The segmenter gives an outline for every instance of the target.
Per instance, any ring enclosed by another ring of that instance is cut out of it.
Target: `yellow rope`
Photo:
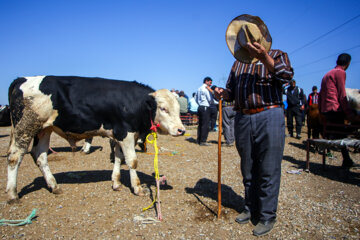
[[[154,159],[155,180],[159,180],[158,162],[158,153],[157,140],[157,136],[156,132],[151,132],[153,133],[148,134],[146,138],[146,141],[149,143],[154,145],[155,152]],[[146,211],[147,210],[153,206],[157,199],[157,190],[153,201],[148,207],[142,209],[142,211]],[[150,135],[151,136],[153,137],[153,140],[149,140]]]

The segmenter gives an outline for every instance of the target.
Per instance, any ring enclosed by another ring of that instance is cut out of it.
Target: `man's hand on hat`
[[[247,49],[252,57],[256,58],[260,60],[266,59],[265,58],[267,53],[264,47],[255,41],[254,43],[248,42],[246,46]]]
[[[256,42],[252,43],[248,42],[246,46],[246,48],[251,56],[260,60],[266,67],[270,72],[274,72],[274,60],[267,52],[264,46]]]

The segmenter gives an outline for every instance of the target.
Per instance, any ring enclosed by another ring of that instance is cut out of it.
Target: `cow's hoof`
[[[91,152],[85,152],[87,151],[80,150],[80,154],[85,155],[89,154]]]
[[[134,194],[138,196],[146,196],[150,194],[150,190],[146,185],[144,186],[139,186],[134,189]]]
[[[116,191],[120,191],[121,190],[121,186],[114,187],[113,185],[113,190]]]
[[[57,195],[58,194],[62,194],[63,192],[61,188],[59,187],[55,187],[57,188],[52,189],[52,193]]]
[[[10,199],[6,202],[11,205],[12,204],[16,204],[20,202],[19,198],[13,198],[15,199]]]

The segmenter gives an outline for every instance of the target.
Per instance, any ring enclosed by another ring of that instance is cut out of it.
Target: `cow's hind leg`
[[[115,144],[114,145],[115,150],[114,153],[114,167],[112,175],[112,180],[113,186],[112,184],[113,190],[117,191],[120,190],[121,185],[120,178],[120,168],[121,162],[124,158],[124,156],[121,149],[120,150],[120,145],[116,142],[114,141]]]
[[[49,167],[47,158],[47,154],[49,147],[50,136],[52,131],[49,129],[45,129],[35,136],[34,141],[33,147],[31,151],[31,154],[33,158],[35,163],[39,168],[41,172],[42,172],[48,187],[51,188],[53,194],[59,194],[63,191],[59,188],[55,179],[55,178],[51,172]]]
[[[9,200],[8,198],[8,203],[13,203],[18,201],[17,186],[17,181],[18,169],[21,163],[23,158],[26,153],[32,138],[31,134],[25,134],[21,131],[17,131],[13,128],[11,132],[11,138],[8,153],[8,169],[7,184],[6,191],[8,194]]]

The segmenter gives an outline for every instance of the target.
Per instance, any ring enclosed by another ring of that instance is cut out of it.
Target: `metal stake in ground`
[[[222,126],[222,99],[220,99],[219,102],[219,121],[218,126],[219,124],[218,131],[218,209],[217,218],[220,218],[221,210],[221,144]]]

